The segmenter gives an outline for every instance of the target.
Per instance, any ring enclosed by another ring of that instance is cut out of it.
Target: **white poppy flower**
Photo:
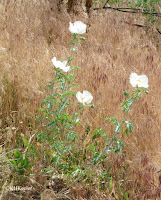
[[[62,69],[64,72],[68,72],[70,68],[70,66],[67,66],[67,61],[58,61],[57,62],[56,57],[55,57],[51,60],[53,64],[56,68]]]
[[[80,21],[77,21],[73,23],[70,22],[69,25],[69,30],[71,33],[84,34],[86,31],[87,25]]]
[[[148,88],[149,84],[148,86],[148,77],[145,75],[137,75],[136,73],[132,73],[130,76],[130,83],[132,86],[133,87],[137,87],[135,86],[141,87]]]
[[[93,97],[91,93],[85,90],[83,90],[83,93],[79,92],[77,92],[76,97],[81,104],[82,102],[84,106],[86,102],[86,104],[92,103],[91,102],[93,99]]]

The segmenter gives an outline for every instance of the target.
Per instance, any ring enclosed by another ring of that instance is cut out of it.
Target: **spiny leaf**
[[[125,97],[129,98],[129,93],[127,91],[123,91]]]

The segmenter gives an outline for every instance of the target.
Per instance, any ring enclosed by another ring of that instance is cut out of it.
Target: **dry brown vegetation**
[[[149,95],[143,96],[133,107],[129,117],[135,127],[134,132],[130,135],[122,138],[125,146],[121,155],[110,155],[105,163],[105,168],[112,166],[110,170],[115,182],[111,193],[114,199],[118,199],[116,192],[118,188],[120,177],[126,180],[125,190],[131,190],[130,199],[160,199],[160,173],[154,173],[161,168],[161,140],[160,136],[161,124],[161,102],[160,98],[161,88],[161,48],[160,43],[161,35],[156,31],[155,27],[161,28],[161,23],[159,18],[149,29],[135,26],[132,24],[148,24],[146,18],[140,15],[125,14],[110,10],[102,11],[92,11],[90,18],[83,12],[77,15],[68,14],[65,7],[58,12],[47,0],[36,1],[32,0],[22,1],[18,0],[2,1],[0,3],[0,120],[0,140],[5,150],[9,141],[13,149],[16,145],[16,135],[23,133],[29,140],[32,131],[36,130],[35,117],[42,101],[46,96],[46,91],[44,87],[53,77],[53,73],[51,59],[55,56],[59,59],[66,59],[69,53],[69,47],[67,43],[71,38],[68,27],[70,21],[80,20],[88,25],[86,40],[79,48],[79,52],[75,54],[75,59],[72,65],[77,65],[81,67],[81,71],[77,73],[76,81],[80,86],[80,90],[88,90],[93,94],[94,98],[95,109],[86,112],[81,116],[83,125],[79,127],[78,133],[83,135],[85,131],[85,127],[90,127],[91,132],[96,128],[101,127],[107,131],[110,136],[112,130],[104,122],[105,118],[113,116],[122,119],[121,103],[124,101],[123,90],[133,90],[129,83],[129,75],[133,72],[140,74],[146,74],[149,79]],[[71,189],[71,196],[76,199],[111,199],[106,189],[104,194],[99,190],[80,183]],[[3,174],[6,175],[10,171],[3,169]],[[88,137],[84,145],[89,142]],[[100,139],[100,146],[104,145]],[[37,182],[42,182],[41,177]]]

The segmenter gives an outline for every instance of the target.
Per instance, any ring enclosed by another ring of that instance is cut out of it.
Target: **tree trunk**
[[[51,10],[56,11],[60,11],[63,3],[63,0],[49,0],[49,5],[50,3]]]
[[[91,10],[92,4],[93,6],[93,0],[86,0],[86,6],[85,4],[87,11],[88,15],[89,14]]]
[[[81,13],[83,9],[82,8],[82,0],[68,0],[68,13],[72,12],[76,15],[80,14],[80,11]]]
[[[57,5],[58,11],[60,11],[63,4],[63,0],[58,0]]]

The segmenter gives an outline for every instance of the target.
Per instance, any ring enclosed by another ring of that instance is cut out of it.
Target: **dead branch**
[[[132,13],[142,14],[151,15],[158,17],[161,17],[161,13],[153,12],[148,12],[143,9],[135,8],[127,8],[129,7],[125,8],[117,8],[109,6],[106,6],[107,2],[103,7],[97,8],[93,8],[93,10],[108,9],[116,10],[121,12]]]

